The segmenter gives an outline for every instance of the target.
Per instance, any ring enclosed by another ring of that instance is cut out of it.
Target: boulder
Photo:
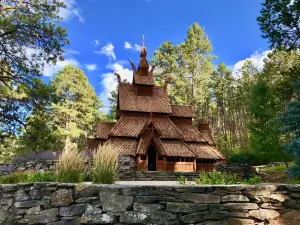
[[[52,205],[57,206],[67,206],[74,202],[73,197],[73,191],[70,189],[60,189],[53,193],[52,198]]]
[[[249,211],[249,216],[250,216],[262,221],[266,221],[264,220],[270,221],[278,218],[280,215],[277,211],[270,209],[260,209],[258,210],[253,210]]]
[[[165,206],[158,204],[152,204],[138,203],[134,203],[133,205],[133,209],[134,211],[143,212],[155,212],[160,211],[165,208],[163,207]]]
[[[116,222],[117,222],[117,217],[115,215],[109,214],[94,214],[96,215],[88,214],[83,214],[80,220],[81,225],[82,224],[112,224]]]
[[[59,215],[65,217],[70,217],[84,214],[84,213],[86,209],[86,205],[84,204],[77,204],[79,205],[75,205],[64,207],[60,207],[59,211]]]
[[[100,192],[100,200],[104,211],[109,212],[124,212],[132,209],[133,201],[133,197],[131,196],[127,196],[112,194],[107,193],[103,192]]]
[[[185,213],[201,211],[207,210],[208,208],[207,204],[202,204],[190,203],[172,202],[168,202],[167,205],[167,211],[172,212],[181,213]]]

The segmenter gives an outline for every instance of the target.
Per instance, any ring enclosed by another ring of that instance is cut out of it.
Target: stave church
[[[115,73],[118,79],[118,92],[116,116],[117,122],[113,123],[105,122],[97,124],[97,133],[95,142],[98,146],[104,143],[110,143],[114,149],[118,151],[120,156],[130,156],[134,158],[136,163],[136,170],[141,171],[177,171],[184,172],[211,171],[216,164],[226,162],[226,158],[219,152],[213,139],[208,123],[200,118],[197,129],[193,125],[194,114],[191,106],[187,105],[175,105],[171,104],[167,92],[168,80],[166,80],[164,86],[155,86],[154,65],[150,68],[146,58],[147,52],[143,44],[140,54],[140,61],[137,69],[134,64],[130,61],[133,71],[133,80],[131,84],[126,83],[122,83],[120,75]]]

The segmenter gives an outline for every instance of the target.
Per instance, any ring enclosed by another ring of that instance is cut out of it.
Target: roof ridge
[[[207,144],[206,143],[207,147],[208,147],[212,150],[217,157],[221,158],[212,147],[211,147]],[[222,154],[219,152],[222,156],[224,154]]]

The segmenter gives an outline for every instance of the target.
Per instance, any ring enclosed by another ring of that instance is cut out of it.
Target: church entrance
[[[156,171],[156,151],[153,145],[150,145],[148,151],[148,171]]]

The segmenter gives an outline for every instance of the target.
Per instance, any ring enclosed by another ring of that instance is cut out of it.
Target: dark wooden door
[[[148,150],[148,171],[156,171],[156,151],[155,149],[151,144]]]

